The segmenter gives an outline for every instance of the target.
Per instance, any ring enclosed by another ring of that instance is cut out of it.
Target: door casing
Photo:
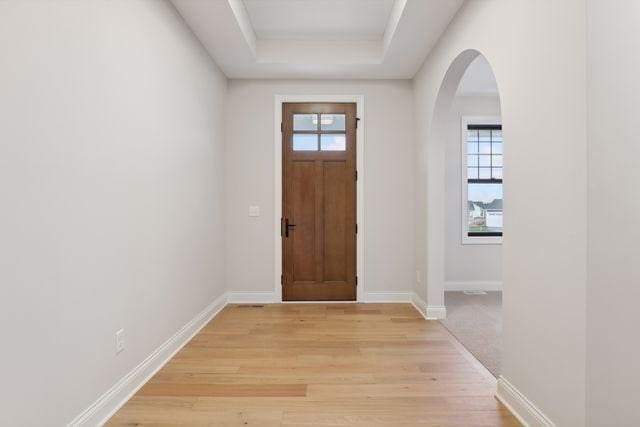
[[[364,271],[365,250],[364,246],[365,238],[364,207],[365,200],[364,195],[364,188],[365,170],[364,166],[365,132],[364,101],[364,95],[276,95],[274,101],[274,231],[274,290],[273,301],[282,303],[282,287],[281,283],[282,267],[282,251],[281,230],[282,204],[282,135],[281,131],[282,115],[282,104],[290,102],[331,103],[349,102],[356,103],[357,115],[359,119],[358,128],[356,134],[356,167],[358,174],[358,179],[356,184],[357,202],[356,216],[358,225],[358,232],[356,242],[357,255],[356,260],[356,269],[358,280],[356,302],[364,302],[366,281]],[[293,303],[305,303],[300,300]]]

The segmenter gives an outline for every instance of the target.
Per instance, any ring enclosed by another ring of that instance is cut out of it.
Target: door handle
[[[285,219],[285,237],[287,237],[289,236],[289,232],[290,228],[295,228],[296,225],[294,224],[290,224],[288,219]]]

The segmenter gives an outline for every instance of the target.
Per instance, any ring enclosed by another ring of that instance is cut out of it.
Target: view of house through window
[[[497,237],[502,236],[503,222],[503,149],[502,126],[498,124],[470,124],[466,125],[466,167],[467,221],[466,233],[468,237]]]

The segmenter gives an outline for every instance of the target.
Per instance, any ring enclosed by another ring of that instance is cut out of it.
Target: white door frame
[[[364,131],[365,127],[364,100],[364,95],[275,95],[274,108],[274,236],[274,298],[276,302],[282,302],[282,287],[281,283],[282,267],[282,250],[281,231],[282,205],[282,135],[281,131],[282,115],[282,104],[290,102],[343,102],[356,103],[357,107],[356,115],[359,119],[358,128],[356,134],[356,166],[358,177],[356,190],[357,194],[357,216],[358,230],[356,246],[357,250],[356,265],[356,273],[358,277],[357,292],[357,302],[364,302],[365,277],[364,270],[364,244],[365,240],[364,207]]]

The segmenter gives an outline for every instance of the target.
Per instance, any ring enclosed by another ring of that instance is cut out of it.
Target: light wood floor
[[[410,304],[279,304],[260,306],[231,305],[225,308],[130,400],[110,421],[108,425],[269,426],[461,426],[516,426],[520,425],[494,397],[496,381],[438,322],[424,320]]]

